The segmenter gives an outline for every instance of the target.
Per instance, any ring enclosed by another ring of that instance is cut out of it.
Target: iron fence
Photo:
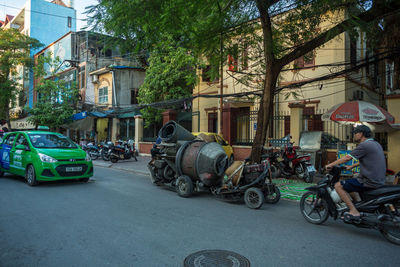
[[[233,140],[233,144],[236,145],[251,146],[253,142],[257,128],[258,110],[254,110],[246,113],[238,114],[236,118],[236,129],[232,129],[236,131],[236,138]],[[267,138],[266,145],[272,144],[278,146],[284,145],[288,142],[284,137],[290,133],[290,127],[287,123],[290,117],[288,112],[278,112],[272,115],[269,125]]]

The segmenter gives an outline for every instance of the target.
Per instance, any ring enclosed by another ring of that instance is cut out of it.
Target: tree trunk
[[[267,135],[268,128],[273,110],[274,93],[276,86],[277,78],[279,74],[279,70],[276,70],[267,64],[266,67],[267,70],[264,83],[264,89],[258,113],[256,134],[253,143],[251,155],[251,162],[260,162],[263,149]]]
[[[273,99],[276,86],[277,78],[281,69],[278,64],[275,64],[275,58],[273,53],[274,49],[272,33],[272,27],[270,17],[268,13],[268,9],[271,3],[263,0],[256,0],[256,4],[259,11],[261,24],[263,32],[263,45],[265,64],[265,76],[263,84],[263,92],[258,113],[256,134],[253,142],[251,156],[251,162],[260,162],[262,150],[265,143],[269,123],[273,108]]]

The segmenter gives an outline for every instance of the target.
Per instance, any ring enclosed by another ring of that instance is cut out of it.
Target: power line
[[[71,16],[65,16],[57,15],[49,13],[33,10],[25,9],[25,11],[29,11],[33,13],[36,13],[44,15],[56,17],[63,18],[68,18]],[[24,9],[25,8],[20,8],[3,4],[0,4],[0,6],[2,6],[8,8],[20,10]],[[83,19],[75,18],[75,20],[86,21],[86,19]],[[76,11],[75,8],[74,10]]]

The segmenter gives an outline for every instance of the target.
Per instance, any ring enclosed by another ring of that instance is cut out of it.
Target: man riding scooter
[[[373,139],[371,131],[369,127],[365,125],[359,125],[353,129],[354,141],[360,143],[357,147],[347,155],[325,166],[327,170],[331,169],[334,165],[339,165],[354,159],[359,161],[359,164],[350,165],[348,169],[350,169],[360,165],[360,173],[358,177],[338,182],[335,185],[336,191],[340,197],[346,204],[350,211],[344,214],[343,221],[350,223],[357,223],[361,221],[360,217],[360,213],[355,207],[349,194],[355,192],[361,192],[379,187],[385,184],[385,180],[386,164],[383,150],[380,144]]]

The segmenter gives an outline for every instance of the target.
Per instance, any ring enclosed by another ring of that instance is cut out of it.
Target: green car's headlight
[[[41,161],[43,162],[54,163],[58,161],[52,157],[49,156],[41,153],[38,153],[39,156]]]

